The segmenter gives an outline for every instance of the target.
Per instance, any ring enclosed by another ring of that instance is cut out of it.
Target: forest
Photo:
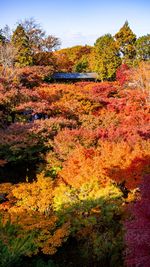
[[[149,241],[150,231],[150,128],[150,34],[137,38],[127,20],[115,35],[107,34],[99,37],[95,42],[94,46],[77,46],[60,49],[61,42],[59,38],[52,35],[48,35],[34,19],[26,19],[18,23],[13,31],[7,26],[0,30],[0,267],[9,267],[29,266],[38,267],[150,267],[150,245]],[[96,72],[99,78],[97,82],[87,81],[57,83],[52,80],[52,74],[58,72],[77,72],[81,73]]]

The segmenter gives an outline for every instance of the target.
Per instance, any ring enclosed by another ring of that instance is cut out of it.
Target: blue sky
[[[12,28],[14,28],[17,21],[27,18],[34,17],[37,22],[40,23],[43,28],[48,34],[52,34],[60,38],[62,43],[62,47],[68,47],[79,44],[83,45],[88,44],[93,45],[93,44],[97,38],[106,33],[115,34],[120,28],[124,24],[125,20],[128,20],[130,26],[136,35],[139,36],[150,33],[150,0],[84,0],[18,0],[0,0],[0,9],[1,13],[0,18],[0,28],[3,28],[7,24]]]

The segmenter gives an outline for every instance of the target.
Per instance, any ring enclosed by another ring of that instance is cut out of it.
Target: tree
[[[3,29],[1,31],[3,36],[5,40],[6,43],[7,41],[7,43],[11,41],[12,32],[9,26],[7,25],[5,25]]]
[[[73,46],[73,47],[62,49],[56,52],[55,53],[57,60],[57,62],[58,70],[64,72],[73,72],[75,71],[80,72],[84,71],[83,72],[89,71],[89,65],[90,61],[89,58],[91,54],[92,48],[93,47],[87,46]]]
[[[58,47],[59,49],[60,43],[60,39],[52,35],[46,35],[46,32],[41,28],[40,24],[37,24],[35,20],[32,18],[29,19],[25,19],[24,21],[21,21],[19,25],[21,25],[24,29],[29,39],[29,43],[31,47],[32,51],[32,53],[47,51],[57,50]]]
[[[144,36],[138,38],[136,42],[136,49],[137,59],[140,60],[149,60],[150,58],[150,34],[148,34]]]
[[[140,61],[138,65],[132,72],[131,83],[132,81],[135,85],[137,87],[142,90],[142,91],[146,93],[147,97],[148,98],[146,98],[149,103],[150,101],[150,77],[149,79],[150,75],[150,62],[148,61],[144,62],[146,61]]]
[[[12,40],[11,38],[12,43],[17,50],[17,54],[15,59],[16,61],[16,66],[22,67],[25,66],[32,65],[32,54],[30,45],[28,36],[27,35],[25,32],[24,28],[20,25],[18,25],[12,36]]]
[[[56,58],[54,54],[52,53],[54,52],[37,52],[39,53],[35,53],[33,56],[33,64],[37,66],[54,66],[52,67],[56,68]]]
[[[3,44],[5,41],[5,35],[4,37],[3,32],[1,28],[0,30],[0,44]]]
[[[129,78],[129,69],[128,65],[124,64],[122,64],[117,70],[116,75],[116,79],[119,83],[122,87],[128,80]]]
[[[74,67],[75,72],[80,72],[78,73],[85,72],[88,70],[88,64],[89,66],[88,61],[87,59],[84,55],[76,64]]]
[[[136,50],[135,46],[136,36],[133,32],[129,26],[129,25],[128,21],[126,21],[123,26],[119,31],[119,32],[115,34],[115,39],[119,49],[123,57],[123,60],[126,61],[134,59],[136,54]]]
[[[95,71],[98,72],[99,76],[100,79],[103,80],[116,78],[115,77],[116,70],[121,63],[121,61],[118,48],[117,47],[114,38],[110,35],[112,34],[107,34],[103,36],[102,36],[96,40],[95,47]]]
[[[3,67],[4,72],[5,74],[6,69],[10,67],[13,67],[15,60],[15,56],[16,58],[17,51],[14,46],[9,43],[5,43],[7,44],[0,45],[0,63]]]

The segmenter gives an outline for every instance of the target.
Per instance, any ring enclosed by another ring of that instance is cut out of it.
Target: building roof
[[[54,73],[52,77],[54,78],[52,79],[68,79],[66,80],[71,79],[97,79],[97,73]]]

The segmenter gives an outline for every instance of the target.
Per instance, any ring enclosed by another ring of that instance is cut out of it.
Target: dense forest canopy
[[[149,243],[150,229],[150,199],[149,195],[150,183],[150,34],[137,38],[131,29],[127,21],[114,36],[108,33],[98,38],[93,46],[77,46],[61,49],[59,37],[48,35],[34,19],[27,19],[18,23],[16,29],[12,32],[8,26],[0,30],[0,266],[5,267],[23,266],[44,267],[107,267],[149,267],[150,257],[150,247]],[[81,82],[56,83],[50,79],[54,72],[96,72],[99,78],[98,82],[81,81]]]

